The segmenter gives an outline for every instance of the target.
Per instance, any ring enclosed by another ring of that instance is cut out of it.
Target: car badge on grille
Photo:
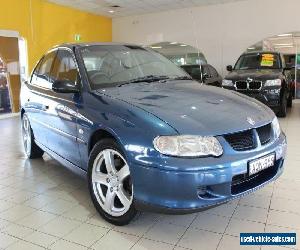
[[[246,119],[249,124],[251,125],[255,125],[255,121],[250,117],[246,117],[248,118]]]
[[[248,77],[246,81],[247,83],[248,81],[248,83],[253,81],[253,79],[249,77]]]

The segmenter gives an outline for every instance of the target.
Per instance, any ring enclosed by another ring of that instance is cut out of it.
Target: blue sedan
[[[24,147],[28,158],[40,158],[45,152],[64,165],[82,170],[87,176],[91,198],[98,212],[108,221],[117,225],[124,225],[130,222],[138,210],[146,210],[170,213],[190,213],[223,203],[254,191],[279,177],[283,170],[283,164],[286,152],[286,139],[273,112],[267,107],[256,100],[235,92],[219,88],[202,85],[194,81],[181,69],[159,54],[149,49],[130,44],[67,44],[55,47],[43,56],[34,69],[28,81],[21,87],[21,112]]]

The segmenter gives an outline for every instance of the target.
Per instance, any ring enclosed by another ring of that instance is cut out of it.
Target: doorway
[[[11,113],[15,113],[19,112],[19,97],[20,93],[21,83],[23,81],[27,78],[28,70],[26,41],[19,36],[18,32],[4,30],[0,30],[0,115]]]

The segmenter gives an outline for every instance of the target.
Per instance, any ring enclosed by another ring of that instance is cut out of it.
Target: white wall
[[[222,75],[226,74],[225,68],[227,64],[234,64],[239,55],[249,46],[267,37],[283,33],[294,31],[300,31],[300,0],[247,0],[243,1],[225,4],[212,5],[143,15],[117,18],[113,18],[113,41],[118,42],[128,42],[147,45],[158,42],[167,41],[174,41],[186,43],[199,48],[205,55],[209,62],[217,68]]]

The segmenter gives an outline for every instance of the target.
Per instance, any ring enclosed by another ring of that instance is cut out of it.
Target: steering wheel
[[[97,82],[110,81],[110,79],[105,73],[97,71],[98,72],[93,73],[89,76],[91,81],[97,83]]]

